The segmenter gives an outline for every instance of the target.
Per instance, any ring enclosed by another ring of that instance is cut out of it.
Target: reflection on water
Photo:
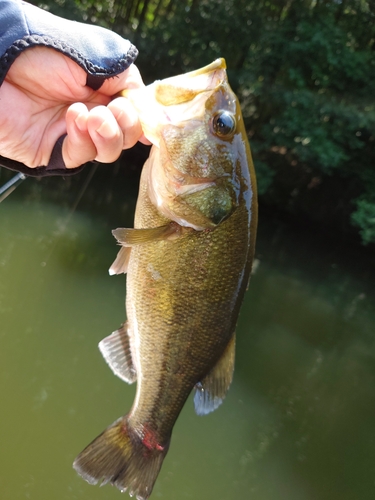
[[[292,231],[265,218],[261,222],[257,253],[260,264],[245,299],[238,327],[238,356],[234,382],[224,405],[210,416],[197,417],[189,400],[175,428],[171,447],[151,498],[209,500],[231,500],[238,498],[261,500],[367,500],[375,497],[375,376],[374,343],[375,307],[374,266],[363,253],[354,253],[338,243],[325,243],[323,236],[301,229]],[[72,180],[55,179],[39,182],[30,178],[0,206],[0,343],[1,444],[0,493],[1,500],[100,500],[120,499],[121,493],[109,486],[102,488],[89,486],[71,469],[75,455],[97,434],[130,408],[135,390],[112,375],[97,349],[97,343],[124,320],[125,277],[108,277],[107,270],[117,251],[110,229],[131,224],[135,195],[135,182],[117,172],[106,173],[101,166],[73,213],[71,213],[89,170]]]

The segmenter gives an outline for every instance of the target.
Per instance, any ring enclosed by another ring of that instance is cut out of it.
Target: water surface
[[[232,500],[239,498],[257,500],[369,500],[375,497],[375,306],[374,265],[366,253],[353,250],[308,228],[288,229],[284,223],[262,217],[257,250],[259,266],[252,279],[239,319],[235,378],[228,397],[220,409],[207,417],[197,417],[189,399],[174,429],[172,444],[151,498],[163,499]],[[98,169],[89,182],[89,168],[74,179],[26,180],[0,207],[0,392],[1,396],[0,457],[0,499],[5,500],[106,500],[128,498],[109,486],[101,488],[88,485],[72,470],[72,460],[96,435],[131,407],[135,389],[113,376],[97,349],[98,342],[124,321],[125,277],[109,277],[107,271],[118,250],[109,230],[131,225],[136,193],[136,181],[119,171]]]

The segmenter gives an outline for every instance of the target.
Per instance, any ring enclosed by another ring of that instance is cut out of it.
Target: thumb
[[[145,86],[143,82],[142,78],[138,69],[133,63],[128,69],[116,76],[110,78],[106,80],[100,88],[99,92],[104,94],[108,96],[113,96],[121,91],[125,89],[134,88],[141,88]]]

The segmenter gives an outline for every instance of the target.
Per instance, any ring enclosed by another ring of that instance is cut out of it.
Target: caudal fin
[[[118,419],[80,453],[74,462],[73,467],[89,484],[102,484],[111,483],[123,492],[127,491],[131,496],[135,496],[139,500],[147,500],[150,495],[168,449],[169,444],[164,447],[159,444],[151,447],[150,440],[143,439],[128,425],[126,417]]]

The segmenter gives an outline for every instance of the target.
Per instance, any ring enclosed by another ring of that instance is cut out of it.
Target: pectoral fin
[[[105,360],[115,374],[124,381],[130,384],[136,380],[136,371],[133,363],[130,346],[127,323],[124,323],[121,328],[117,330],[107,337],[102,340],[99,344],[99,348]]]
[[[198,415],[205,415],[217,409],[223,401],[226,394],[232,381],[234,368],[235,352],[235,335],[233,335],[223,354],[215,366],[201,382],[196,385],[195,389],[194,400],[195,410]]]
[[[170,239],[180,234],[181,229],[179,225],[174,222],[172,222],[166,225],[154,228],[138,229],[117,228],[111,232],[120,244],[125,247],[130,247],[136,245],[140,245],[147,244],[154,241]]]
[[[112,275],[117,275],[123,273],[127,273],[127,270],[130,256],[131,252],[131,247],[122,247],[118,253],[117,256],[115,260],[109,269],[109,274]]]

